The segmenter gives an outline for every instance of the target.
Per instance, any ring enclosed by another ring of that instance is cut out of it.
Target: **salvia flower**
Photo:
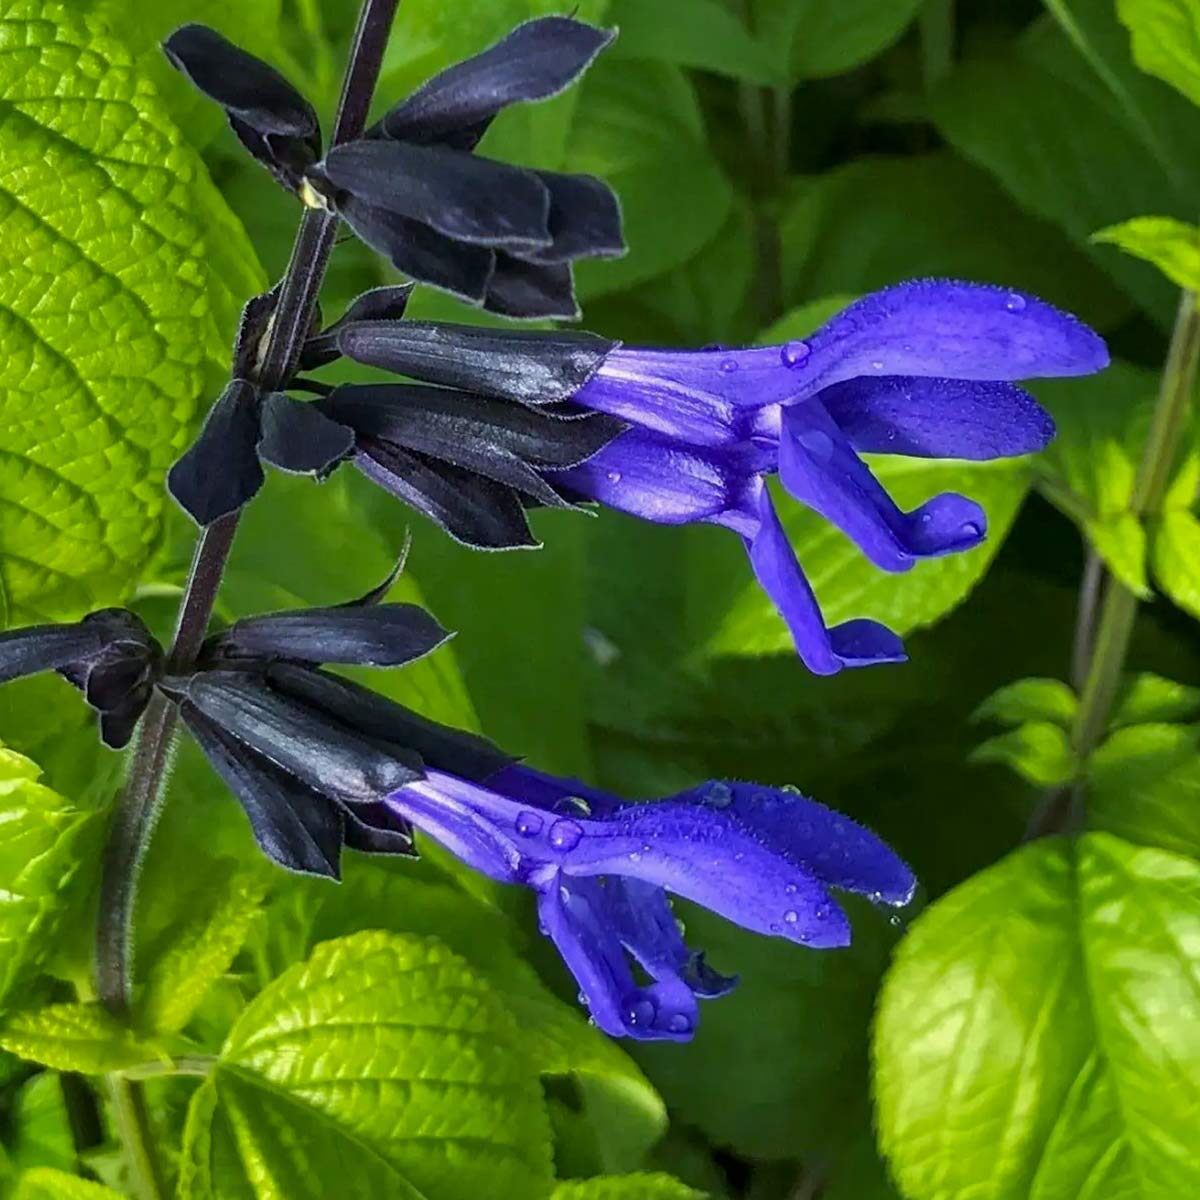
[[[905,905],[916,887],[912,872],[883,842],[855,822],[791,791],[719,780],[659,801],[632,804],[579,784],[513,764],[481,783],[433,769],[389,796],[388,806],[483,874],[536,891],[540,923],[580,985],[581,997],[599,1026],[614,1036],[678,1040],[691,1038],[698,1021],[698,1000],[723,995],[737,982],[707,967],[703,954],[688,948],[671,911],[667,892],[691,900],[752,931],[821,950],[850,944],[851,926],[830,890],[861,893],[878,903]],[[635,962],[651,981],[642,985],[633,975]]]
[[[842,530],[881,570],[907,571],[917,560],[970,549],[986,536],[986,514],[972,499],[948,492],[908,513],[898,508],[859,455],[866,452],[981,461],[1035,452],[1054,436],[1053,420],[1014,379],[1090,374],[1109,361],[1103,341],[1080,321],[1025,293],[953,281],[917,281],[883,290],[856,302],[806,339],[775,346],[694,351],[652,350],[487,329],[416,322],[349,322],[340,329],[338,343],[347,356],[421,381],[527,407],[570,404],[624,421],[625,431],[578,465],[541,473],[565,498],[594,500],[650,521],[668,524],[703,522],[725,525],[743,537],[756,576],[787,622],[802,660],[816,673],[904,658],[900,639],[878,622],[858,618],[828,630],[764,486],[766,477],[777,473],[786,491]]]
[[[578,316],[570,264],[579,258],[615,256],[624,252],[619,208],[613,191],[596,177],[520,168],[473,154],[476,146],[499,111],[514,103],[544,100],[574,83],[614,34],[564,16],[530,20],[481,54],[447,68],[389,111],[362,138],[331,148],[322,160],[320,131],[313,108],[281,74],[206,27],[187,24],[163,43],[169,59],[203,92],[222,106],[241,143],[285,185],[312,205],[335,209],[362,240],[387,256],[402,273],[504,315],[525,318]]]
[[[245,310],[235,360],[235,376],[209,413],[201,434],[168,473],[168,486],[175,499],[202,526],[244,506],[263,485],[265,466],[322,480],[349,458],[364,472],[466,544],[482,549],[536,546],[524,513],[528,505],[570,506],[570,501],[543,479],[542,471],[561,470],[582,463],[627,428],[622,420],[566,402],[526,407],[453,389],[411,385],[345,385],[318,401],[304,401],[282,391],[264,393],[244,377],[271,308],[270,295],[252,300]],[[412,285],[378,288],[357,298],[338,322],[310,336],[302,349],[300,368],[313,370],[339,356],[343,331],[394,325],[402,314]],[[582,333],[527,335],[544,356],[552,347],[557,368],[583,381],[612,344]],[[322,387],[301,377],[293,387]]]
[[[123,608],[107,608],[90,613],[78,622],[27,627],[0,633],[0,683],[54,669],[78,688],[98,715],[101,739],[114,750],[126,745],[149,699],[163,662],[162,648],[136,614]]]

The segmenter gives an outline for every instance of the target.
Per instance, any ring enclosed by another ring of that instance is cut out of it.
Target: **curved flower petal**
[[[833,674],[846,667],[905,661],[906,657],[901,640],[883,625],[865,618],[851,620],[827,630],[815,594],[802,571],[765,488],[761,488],[756,502],[755,517],[748,530],[740,528],[755,575],[788,626],[799,656],[807,668],[816,674]]]
[[[774,851],[807,870],[827,886],[866,895],[875,901],[901,907],[911,900],[917,883],[911,870],[885,842],[852,819],[790,789],[782,789],[729,780],[713,781],[675,796],[674,801],[705,804],[729,812]]]
[[[283,393],[275,392],[264,397],[261,413],[261,431],[257,449],[260,459],[288,473],[309,474],[324,478],[354,452],[355,440],[353,430],[328,418],[316,404],[297,400]]]
[[[612,1036],[627,1036],[642,1040],[688,1040],[695,1030],[698,1007],[695,995],[678,977],[669,977],[644,988],[637,986],[621,943],[612,926],[604,889],[599,881],[569,878],[558,872],[550,872],[539,890],[538,910],[541,926],[554,943],[581,988],[582,997],[598,1026]]]
[[[996,286],[941,280],[925,280],[906,283],[876,292],[851,305],[806,340],[808,353],[796,367],[797,396],[806,396],[840,381],[861,376],[913,376],[1000,381],[1088,374],[1108,366],[1108,352],[1102,339],[1079,320],[1030,295]]]
[[[524,22],[494,46],[439,73],[385,115],[379,126],[387,137],[422,142],[440,142],[468,150],[476,144],[494,116],[509,104],[547,99],[571,85],[615,34],[566,17],[553,16]]]
[[[324,161],[324,173],[333,184],[371,205],[430,226],[447,237],[474,244],[515,248],[551,245],[548,223],[550,200],[547,186],[531,171],[443,147],[377,140],[359,140],[332,147]]]
[[[859,378],[835,384],[821,392],[820,402],[855,449],[860,452],[981,461],[1033,453],[1046,447],[1056,434],[1053,418],[1029,393],[1010,383],[951,379],[888,376],[880,378]]]
[[[631,515],[662,524],[680,524],[712,517],[741,504],[748,488],[758,485],[752,448],[731,452],[687,447],[650,433],[633,428],[615,438],[595,456],[576,467],[547,474],[552,483]]]
[[[953,493],[941,494],[910,513],[902,512],[859,457],[818,400],[788,409],[784,414],[779,453],[779,477],[790,494],[845,532],[879,568],[895,572],[909,570],[916,559],[966,550],[980,543],[986,534],[986,514],[977,503]]]
[[[542,262],[521,258],[497,248],[494,270],[489,278],[485,304],[488,310],[515,319],[555,318],[565,320],[575,320],[581,315],[575,295],[572,271],[569,262]]]
[[[547,263],[572,261],[580,258],[621,256],[627,249],[622,231],[621,212],[617,196],[603,180],[589,174],[566,174],[537,170],[536,174],[546,186],[550,194],[548,226],[552,241],[549,246],[529,253],[527,257],[534,261]]]
[[[48,624],[15,629],[0,633],[0,683],[5,683],[21,677],[63,667],[97,653],[104,647],[104,641],[98,629],[83,622],[68,624]]]

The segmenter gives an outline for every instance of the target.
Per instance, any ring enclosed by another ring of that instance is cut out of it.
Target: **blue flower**
[[[851,941],[850,924],[829,889],[862,893],[877,903],[904,905],[916,887],[912,872],[883,842],[853,821],[791,791],[718,780],[653,803],[628,803],[588,787],[513,765],[478,783],[435,768],[389,795],[387,803],[397,815],[434,838],[474,868],[495,879],[535,890],[541,924],[576,979],[596,1025],[612,1035],[686,1041],[697,1027],[699,999],[721,996],[737,982],[708,968],[701,953],[689,950],[674,918],[666,893],[689,899],[750,930],[816,949],[843,947]],[[635,979],[633,962],[652,980],[644,986]]]
[[[743,538],[755,574],[787,623],[801,659],[816,674],[905,658],[900,638],[878,622],[859,618],[828,629],[774,509],[764,479],[777,472],[786,491],[843,531],[877,567],[890,572],[908,571],[917,560],[971,549],[986,537],[987,516],[976,502],[955,493],[937,495],[910,513],[900,510],[860,457],[861,452],[982,461],[1036,452],[1054,437],[1054,421],[1013,379],[1088,374],[1108,365],[1104,341],[1078,320],[1029,295],[989,286],[947,281],[918,281],[883,290],[853,304],[805,340],[738,350],[673,351],[623,347],[581,334],[524,334],[413,322],[349,322],[339,332],[338,347],[353,358],[441,386],[444,395],[497,397],[546,414],[601,413],[626,424],[596,452],[566,468],[529,464],[566,499],[591,500],[659,524],[712,523],[730,527]],[[380,452],[372,442],[359,440],[357,465]],[[405,405],[403,387],[388,402]]]

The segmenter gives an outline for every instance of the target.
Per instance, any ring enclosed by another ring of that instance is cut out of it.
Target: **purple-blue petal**
[[[754,573],[787,625],[799,656],[807,668],[816,674],[829,675],[848,667],[906,661],[901,640],[882,624],[865,618],[855,619],[829,629],[825,625],[818,602],[799,564],[775,511],[768,492],[763,488],[757,498],[753,522],[741,530]]]
[[[820,401],[856,451],[929,458],[952,458],[981,461],[1027,454],[1043,449],[1055,436],[1055,424],[1049,413],[1027,392],[1011,383],[902,376],[888,376],[880,378],[859,378],[832,385],[820,393]]]
[[[548,874],[539,892],[538,911],[543,930],[551,938],[581,988],[583,1000],[598,1026],[612,1036],[627,1036],[641,1040],[688,1040],[695,1030],[698,1006],[694,992],[673,975],[642,988],[637,984],[612,922],[603,882],[593,879],[573,878],[554,872]]]
[[[1104,341],[1081,321],[1028,294],[995,286],[944,280],[924,280],[905,283],[868,295],[843,311],[808,339],[809,354],[797,367],[797,392],[807,395],[841,381],[862,376],[912,376],[1001,381],[1089,374],[1104,368],[1110,359]]]
[[[547,478],[555,484],[616,509],[655,523],[681,524],[704,519],[738,506],[747,489],[757,484],[756,474],[761,468],[760,457],[752,447],[742,447],[733,452],[688,447],[657,435],[632,429],[621,434],[585,463],[567,470],[547,472]]]
[[[791,495],[841,529],[881,569],[896,572],[908,570],[918,558],[933,557],[968,549],[980,543],[986,534],[986,514],[977,503],[953,493],[940,494],[909,514],[901,511],[856,452],[818,400],[785,411],[779,454],[779,475],[784,486]]]
[[[767,848],[814,875],[826,886],[869,896],[873,901],[899,906],[910,902],[917,882],[910,868],[883,840],[850,818],[792,790],[735,781],[712,781],[674,797],[675,801],[719,805],[763,841]]]
[[[489,787],[517,801],[550,812],[562,812],[586,808],[592,816],[603,817],[619,805],[620,801],[615,797],[583,783],[577,779],[556,777],[520,764],[512,764],[497,772],[486,781]]]

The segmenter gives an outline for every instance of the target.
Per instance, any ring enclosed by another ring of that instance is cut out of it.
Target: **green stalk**
[[[109,1075],[107,1081],[120,1140],[130,1168],[134,1190],[140,1200],[165,1200],[169,1193],[161,1162],[155,1152],[148,1111],[142,1087],[115,1075]]]

